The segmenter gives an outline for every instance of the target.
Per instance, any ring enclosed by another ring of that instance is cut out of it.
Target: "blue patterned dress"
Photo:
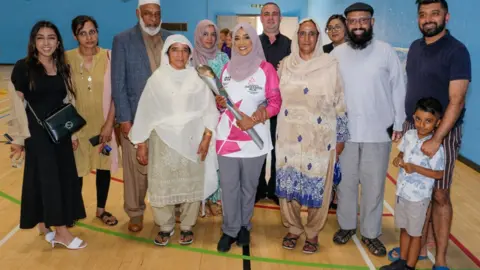
[[[346,106],[344,100],[343,87],[335,63],[327,67],[304,74],[290,72],[285,67],[281,67],[280,87],[282,98],[282,107],[277,119],[276,164],[277,168],[276,177],[276,193],[279,198],[289,201],[296,200],[300,205],[312,208],[321,208],[325,201],[328,208],[333,182],[336,142],[345,142],[348,138]]]
[[[218,51],[214,59],[208,60],[208,64],[213,70],[218,79],[219,78],[221,77],[221,73],[225,65],[229,60],[228,56],[224,52]],[[218,188],[217,191],[212,194],[208,199],[210,201],[214,203],[216,203],[220,200],[221,196],[220,188]],[[219,182],[219,177],[218,180]]]

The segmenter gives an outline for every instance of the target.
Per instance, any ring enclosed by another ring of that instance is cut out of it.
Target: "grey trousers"
[[[266,155],[253,158],[234,158],[218,156],[220,181],[220,187],[222,191],[221,198],[222,196],[223,222],[222,228],[223,233],[236,238],[242,226],[250,230],[252,226],[250,221],[253,215],[255,201],[255,197],[259,181],[259,177],[263,166]]]
[[[337,194],[338,198],[337,213],[338,221],[341,229],[348,230],[357,228],[357,212],[359,183],[361,186],[360,217],[360,231],[362,236],[372,239],[381,236],[384,193],[386,177],[391,149],[392,142],[378,143],[357,143],[347,142],[343,151],[340,157],[340,161],[342,173],[342,179],[338,187]]]

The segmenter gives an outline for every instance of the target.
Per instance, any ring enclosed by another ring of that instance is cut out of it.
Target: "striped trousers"
[[[461,144],[462,138],[462,125],[459,125],[452,128],[452,129],[444,139],[443,144],[445,151],[445,157],[446,161],[444,173],[443,178],[439,181],[435,181],[435,189],[449,189],[452,183],[453,177],[453,173],[455,165],[456,160],[458,156]],[[414,123],[409,121],[405,121],[403,128],[403,133],[411,129],[415,129]]]

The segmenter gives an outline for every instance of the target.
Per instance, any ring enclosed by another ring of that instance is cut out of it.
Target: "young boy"
[[[442,178],[445,165],[445,155],[443,146],[441,146],[437,152],[431,159],[422,152],[421,148],[423,143],[431,138],[436,127],[440,124],[443,108],[439,101],[433,98],[423,98],[417,102],[414,114],[414,119],[415,129],[407,131],[404,135],[400,143],[398,148],[400,152],[393,162],[393,165],[401,168],[399,173],[396,194],[397,196],[395,210],[395,223],[397,227],[401,229],[400,242],[400,259],[386,266],[379,268],[382,270],[411,269],[415,269],[421,247],[421,237],[435,181]]]

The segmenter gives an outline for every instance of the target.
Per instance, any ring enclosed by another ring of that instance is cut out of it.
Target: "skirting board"
[[[459,155],[458,160],[474,170],[480,173],[480,165],[468,159],[461,155]]]

